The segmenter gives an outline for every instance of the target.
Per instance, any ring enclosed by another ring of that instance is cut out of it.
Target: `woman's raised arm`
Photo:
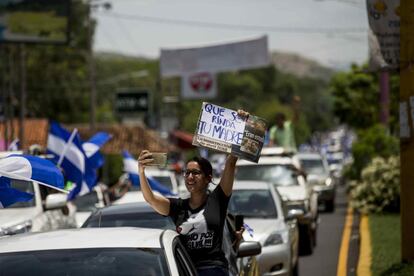
[[[170,210],[170,202],[165,196],[159,195],[154,194],[148,182],[147,178],[145,174],[145,166],[153,161],[152,157],[152,153],[147,150],[143,150],[140,154],[138,161],[138,169],[140,181],[141,188],[144,198],[152,207],[155,211],[162,215],[168,215]]]

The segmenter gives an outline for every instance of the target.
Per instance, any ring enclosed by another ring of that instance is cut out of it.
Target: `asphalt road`
[[[336,201],[336,207],[334,213],[327,213],[320,211],[319,217],[320,221],[317,234],[317,244],[312,255],[306,256],[300,256],[299,261],[299,276],[333,276],[337,275],[337,270],[338,260],[342,237],[343,230],[347,208],[347,202],[344,185],[337,188]]]

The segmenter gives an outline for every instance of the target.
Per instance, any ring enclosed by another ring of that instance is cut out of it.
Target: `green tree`
[[[332,94],[334,97],[334,109],[335,115],[339,118],[341,122],[357,129],[365,129],[379,122],[380,105],[379,102],[379,88],[378,73],[370,73],[366,72],[366,66],[361,66],[353,65],[350,72],[345,72],[337,73],[333,78],[330,85]],[[393,134],[397,130],[398,114],[399,77],[396,75],[392,75],[390,89],[390,129]]]

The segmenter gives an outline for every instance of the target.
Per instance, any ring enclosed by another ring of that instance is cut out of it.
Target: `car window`
[[[104,215],[100,216],[101,212],[96,212],[93,217],[89,218],[85,223],[84,227],[88,228],[101,227],[138,227],[149,228],[166,229],[170,229],[174,230],[176,229],[175,225],[170,217],[165,217],[154,212],[150,212],[134,213],[124,214]]]
[[[228,210],[233,214],[241,215],[252,218],[256,217],[261,218],[277,218],[277,212],[274,200],[269,190],[233,190],[232,196],[230,200]]]
[[[278,186],[284,186],[299,185],[298,181],[291,168],[287,166],[270,164],[271,165],[254,165],[238,166],[236,173],[236,179],[241,180],[246,180],[265,181],[270,182]]]
[[[24,192],[34,194],[34,190],[33,183],[28,181],[11,179],[10,183],[10,187],[18,190]],[[34,196],[31,200],[23,202],[16,202],[13,204],[8,206],[8,208],[19,208],[32,207],[36,205],[36,197]]]
[[[10,276],[19,275],[30,275],[35,276],[39,275],[58,276],[83,276],[98,275],[102,276],[119,275],[125,276],[142,275],[149,275],[153,276],[162,275],[168,275],[168,269],[164,253],[161,249],[147,248],[89,248],[87,249],[45,250],[41,251],[32,251],[13,253],[6,253],[0,254],[0,275],[6,275]]]
[[[178,240],[175,241],[174,255],[176,262],[179,275],[192,276],[196,276],[196,272],[189,256],[186,250]]]
[[[303,168],[307,174],[326,175],[328,175],[329,174],[324,165],[322,159],[301,159],[301,163]]]
[[[76,206],[77,207],[77,211],[82,211],[84,212],[93,211],[96,209],[96,205],[95,204],[99,203],[99,199],[96,191],[93,191],[89,193],[82,196],[78,196],[73,202]]]

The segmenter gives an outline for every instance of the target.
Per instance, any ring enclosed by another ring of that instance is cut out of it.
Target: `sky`
[[[249,39],[264,35],[268,36],[270,51],[295,53],[314,60],[326,66],[338,69],[347,69],[351,63],[365,63],[368,57],[368,43],[367,38],[368,20],[364,0],[203,0],[101,0],[96,3],[111,2],[112,8],[106,11],[101,7],[95,8],[92,15],[98,22],[94,44],[94,50],[114,52],[135,56],[142,56],[152,58],[159,58],[161,48],[183,48],[212,45]]]

